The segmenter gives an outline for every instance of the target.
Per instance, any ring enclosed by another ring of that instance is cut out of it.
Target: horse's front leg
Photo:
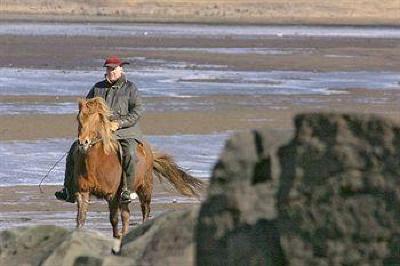
[[[121,235],[123,236],[127,234],[129,229],[129,225],[130,213],[129,204],[127,203],[125,203],[120,205],[121,211],[122,228]]]
[[[84,192],[82,193],[76,193],[77,204],[77,208],[78,208],[76,221],[77,223],[76,227],[79,229],[83,227],[85,223],[88,209],[89,201],[89,194],[88,192]]]
[[[119,218],[118,218],[120,210],[119,202],[118,201],[116,197],[115,197],[108,201],[108,202],[110,214],[110,222],[112,226],[113,230],[113,237],[119,239],[121,238],[121,235],[118,230],[118,224]]]

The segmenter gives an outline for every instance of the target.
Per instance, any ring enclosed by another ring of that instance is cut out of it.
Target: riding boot
[[[131,188],[134,180],[135,172],[135,159],[136,141],[133,139],[121,139],[120,141],[123,152],[123,160],[122,164],[123,168],[122,185],[122,190],[120,198],[121,202],[127,203],[136,198],[136,193],[131,193]]]
[[[78,141],[75,141],[72,145],[68,153],[66,160],[65,175],[64,182],[64,186],[62,190],[55,192],[55,195],[58,200],[62,200],[67,202],[74,203],[75,201],[75,191],[74,187],[75,187],[73,175],[74,169],[74,164],[73,155],[77,149]]]

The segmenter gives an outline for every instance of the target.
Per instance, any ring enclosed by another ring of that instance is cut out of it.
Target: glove
[[[117,122],[111,122],[111,131],[114,132],[119,129],[119,123]]]

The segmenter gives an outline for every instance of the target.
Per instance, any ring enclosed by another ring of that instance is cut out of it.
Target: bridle
[[[95,141],[90,141],[89,148],[93,146],[98,143],[103,141],[103,139],[99,137],[95,137],[97,138],[93,140]]]
[[[81,144],[78,140],[78,146],[83,148],[86,153],[90,148],[94,146],[98,143],[103,141],[104,140],[103,137],[99,136],[98,132],[95,137],[93,139],[89,139],[89,141],[84,141],[86,142]],[[79,140],[79,136],[78,134],[78,138]],[[80,134],[80,129],[79,132]],[[78,116],[79,117],[79,113]],[[79,120],[79,118],[77,119]],[[88,142],[90,143],[87,143]]]

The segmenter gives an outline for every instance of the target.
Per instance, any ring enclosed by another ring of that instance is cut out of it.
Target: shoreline
[[[106,16],[80,15],[76,16],[70,15],[55,15],[45,14],[35,15],[22,13],[20,14],[5,14],[3,13],[0,19],[0,23],[18,22],[35,23],[70,23],[74,24],[85,23],[102,24],[100,23],[123,24],[171,24],[221,26],[300,26],[323,27],[347,27],[372,28],[376,27],[395,28],[400,27],[400,23],[399,19],[393,19],[389,22],[385,21],[371,21],[367,19],[356,20],[352,23],[335,20],[324,21],[324,19],[319,20],[303,21],[277,21],[272,18],[269,20],[262,22],[258,20],[254,21],[243,19],[225,19],[227,20],[216,19],[211,21],[207,20],[209,18],[191,19],[161,18],[132,18],[128,19],[115,16]]]

